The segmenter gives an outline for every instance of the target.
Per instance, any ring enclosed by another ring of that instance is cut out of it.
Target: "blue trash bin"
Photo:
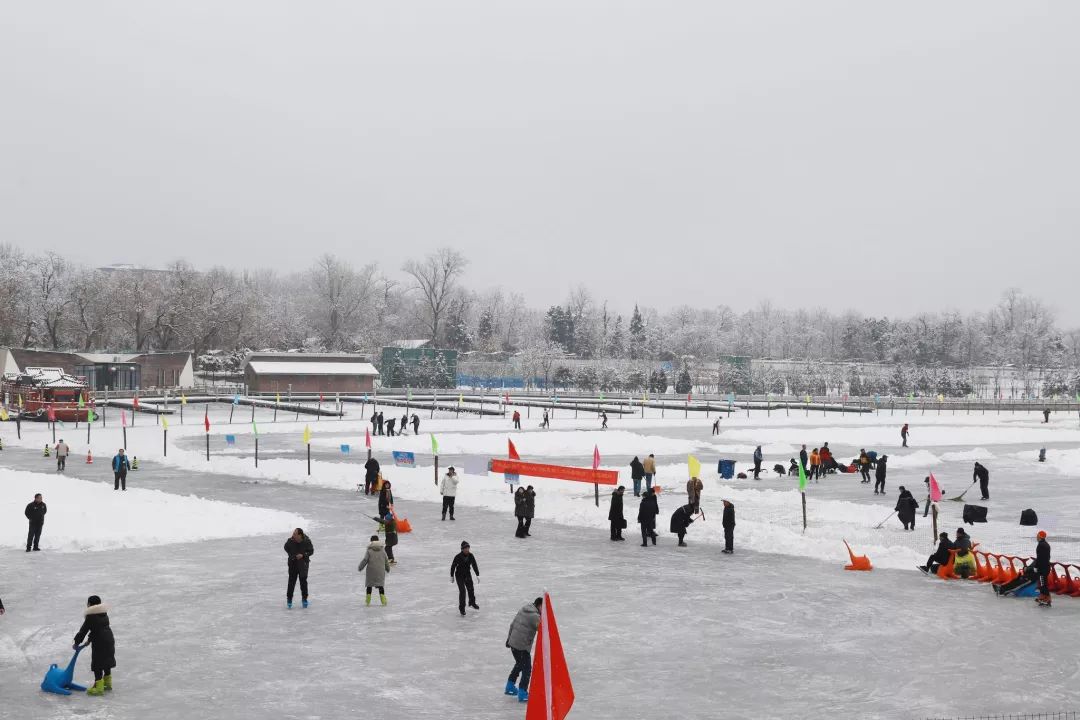
[[[721,459],[718,464],[718,471],[722,479],[733,479],[735,472],[735,461],[723,459]]]

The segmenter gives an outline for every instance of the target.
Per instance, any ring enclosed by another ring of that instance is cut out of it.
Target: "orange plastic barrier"
[[[1069,568],[1070,578],[1071,576],[1071,569],[1074,568],[1078,570],[1078,576],[1072,580],[1072,589],[1070,593],[1069,593],[1071,597],[1080,597],[1080,567],[1076,566],[1070,566]]]
[[[849,544],[844,540],[845,545],[849,554],[851,563],[843,568],[849,571],[868,571],[872,570],[871,562],[867,556],[856,556],[853,552]]]

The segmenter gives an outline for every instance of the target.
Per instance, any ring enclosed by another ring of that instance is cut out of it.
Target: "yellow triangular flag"
[[[186,395],[182,393],[180,400],[182,405],[186,405],[187,404],[187,400]]]
[[[311,433],[309,425],[305,425],[303,436],[303,440],[305,444],[310,444],[311,437]]]
[[[699,478],[701,471],[701,464],[699,460],[692,455],[688,455],[688,473],[691,478]]]
[[[8,414],[4,408],[0,408],[0,421],[4,421],[5,422],[9,420],[9,418]]]
[[[169,428],[168,421],[166,417],[162,417],[161,420],[163,429],[166,430]]]

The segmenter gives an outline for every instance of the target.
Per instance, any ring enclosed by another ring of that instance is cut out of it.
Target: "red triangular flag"
[[[370,449],[371,447],[371,438],[369,429],[365,429],[365,446]]]
[[[930,498],[932,502],[940,502],[942,498],[942,492],[938,483],[932,472],[929,474],[930,482]]]
[[[56,417],[55,408],[51,405],[49,405],[47,413],[47,417],[50,422],[56,422]]]
[[[549,593],[545,592],[541,623],[538,629],[535,655],[529,689],[529,697],[526,713],[526,720],[564,720],[572,707],[575,697]]]
[[[319,396],[319,402],[321,405],[322,401],[323,403],[324,397],[323,393],[320,393]]]
[[[136,394],[133,398],[133,409],[137,411],[137,409],[138,411],[140,406],[139,404],[139,400],[137,395]]]
[[[508,455],[509,459],[514,460],[520,460],[520,457],[512,440],[508,438]]]
[[[123,410],[121,410],[121,419],[122,427],[126,427],[127,423],[126,412]]]
[[[598,469],[601,461],[601,457],[598,450],[598,446],[594,445],[593,464],[593,468],[594,470]]]
[[[690,403],[692,400],[692,393],[688,393],[687,396],[687,403]]]
[[[205,432],[209,433],[211,425],[208,416],[208,405],[204,410],[204,420]]]

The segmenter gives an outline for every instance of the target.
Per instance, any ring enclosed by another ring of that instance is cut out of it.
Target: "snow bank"
[[[156,546],[173,543],[277,533],[287,535],[293,527],[310,525],[303,517],[290,513],[144,489],[114,492],[110,484],[89,482],[57,475],[12,471],[6,473],[0,488],[0,505],[6,518],[21,518],[26,504],[40,491],[48,507],[41,544],[49,552],[73,552]],[[5,522],[6,531],[0,537],[1,546],[21,549],[25,547],[26,524],[19,522]]]
[[[984,448],[978,447],[968,451],[961,451],[947,452],[941,455],[942,462],[960,462],[964,461],[971,462],[977,461],[984,462],[994,460],[995,456],[988,450]]]

